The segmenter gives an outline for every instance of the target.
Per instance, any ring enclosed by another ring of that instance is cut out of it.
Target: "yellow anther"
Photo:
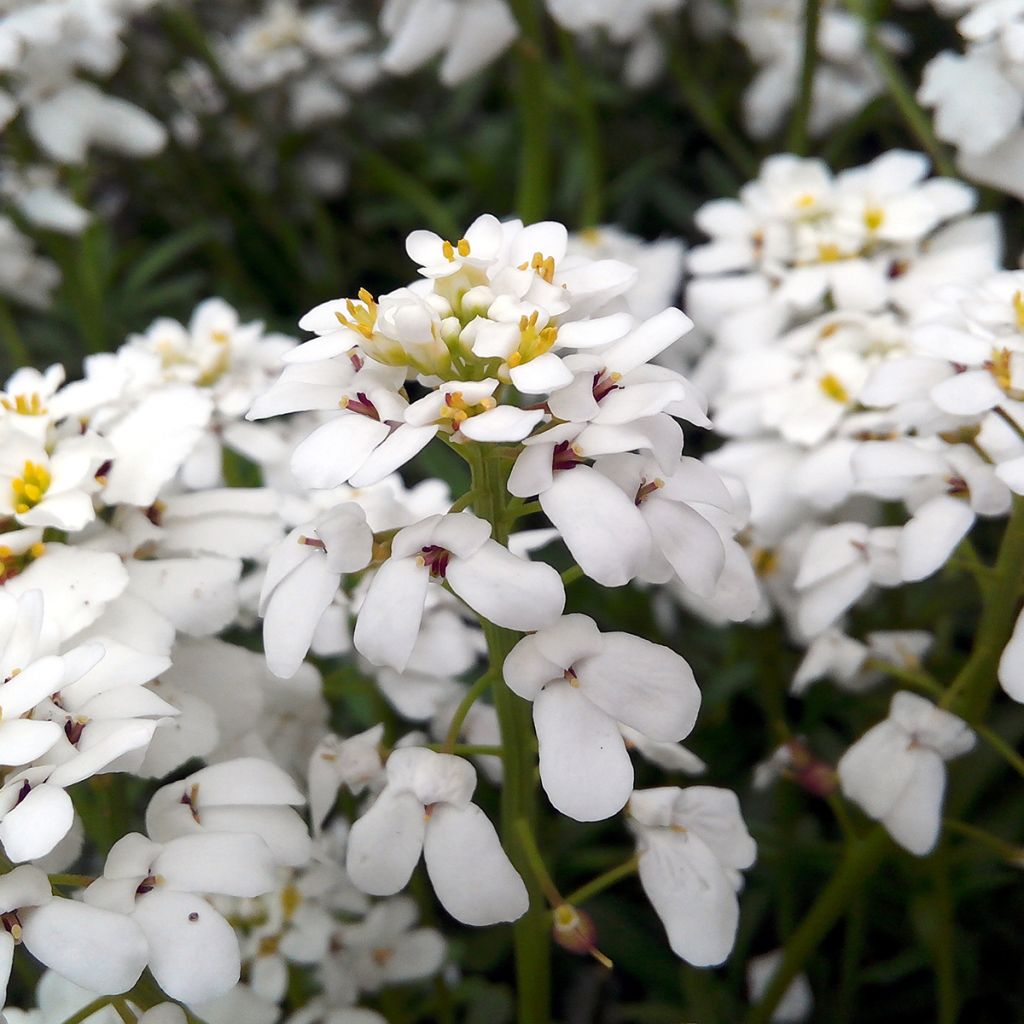
[[[832,322],[822,327],[818,334],[819,340],[825,340],[834,335],[839,329],[840,325],[836,322]]]
[[[348,312],[348,318],[339,312],[335,311],[336,319],[344,326],[354,330],[368,340],[372,338],[374,332],[377,315],[377,305],[371,293],[362,287],[358,293],[358,299],[363,305],[361,306],[351,299],[346,300],[346,308]]]
[[[538,275],[548,283],[552,283],[555,270],[555,262],[553,257],[545,257],[539,252],[535,252],[532,258],[530,265],[538,274]]]
[[[1012,301],[1018,330],[1024,331],[1024,293],[1019,290],[1014,293]]]
[[[771,575],[779,568],[779,560],[777,555],[774,550],[767,548],[755,549],[752,555],[752,565],[757,576],[764,577]]]
[[[450,262],[454,262],[455,256],[455,248],[450,241],[444,240],[442,243],[442,252],[446,260]]]
[[[993,350],[988,366],[996,384],[1004,391],[1008,393],[1011,389],[1012,374],[1011,367],[1011,352],[1006,348]]]
[[[15,511],[19,514],[24,514],[39,503],[51,484],[51,476],[47,468],[41,464],[26,460],[23,467],[22,476],[13,478],[10,482],[14,497],[14,502]]]
[[[538,330],[538,311],[535,310],[530,316],[521,316],[519,323],[521,339],[517,350],[510,354],[506,361],[509,367],[513,368],[538,357],[551,349],[557,340],[557,327],[550,325]]]
[[[227,344],[230,340],[230,333],[224,330],[216,330],[211,333],[211,340],[220,344]]]
[[[0,399],[0,406],[11,412],[21,415],[33,416],[44,415],[48,412],[47,408],[43,405],[41,396],[37,393],[15,395],[13,400],[6,397]]]
[[[265,936],[259,941],[256,957],[267,956],[271,956],[277,953],[280,943],[280,936]]]
[[[870,232],[877,231],[884,221],[885,215],[884,210],[878,207],[870,206],[864,211],[864,223]]]
[[[831,373],[827,373],[819,379],[819,386],[822,392],[829,398],[839,403],[846,404],[849,400],[849,393],[837,376]]]
[[[685,826],[678,824],[672,824],[670,827],[670,831],[681,834],[685,834],[688,830]]]
[[[818,257],[821,262],[835,262],[842,259],[842,253],[838,245],[834,243],[819,243],[818,248]]]
[[[796,198],[794,205],[801,210],[806,210],[815,205],[816,201],[816,197],[812,193],[806,192]]]
[[[42,542],[36,542],[29,547],[27,553],[32,559],[41,557],[45,551],[45,544]]]
[[[470,244],[466,238],[460,238],[456,244],[456,248],[459,256],[464,258],[470,255]]]

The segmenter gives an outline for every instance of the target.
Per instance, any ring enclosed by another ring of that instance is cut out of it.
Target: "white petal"
[[[423,804],[410,792],[399,792],[386,788],[367,812],[354,823],[349,834],[346,855],[346,870],[357,888],[372,895],[391,895],[401,890],[409,880],[422,852],[426,825]]]
[[[942,757],[927,748],[918,748],[911,752],[912,773],[897,801],[880,819],[893,838],[910,852],[920,856],[926,855],[933,849],[940,830],[942,803],[945,788],[946,772]]]
[[[429,876],[439,901],[452,916],[464,924],[481,926],[516,920],[528,910],[529,899],[524,883],[504,852],[493,825],[481,809],[471,802],[463,808],[441,803],[435,807],[426,828],[424,855]]]
[[[264,612],[263,635],[267,666],[277,676],[283,679],[291,678],[298,669],[309,649],[314,634],[324,612],[331,603],[339,588],[339,577],[329,570],[325,559],[315,555],[301,564],[278,584],[269,598]]]
[[[148,953],[145,937],[132,919],[108,910],[71,900],[55,898],[48,903],[24,915],[24,943],[33,956],[71,982],[98,994],[116,994],[125,992],[135,984],[146,966]]]
[[[545,513],[559,531],[573,556],[587,575],[599,583],[611,587],[624,585],[635,576],[647,559],[651,543],[650,533],[638,509],[611,481],[587,466],[577,466],[570,470],[556,473],[552,486],[541,495],[540,502]]]
[[[151,871],[162,878],[162,884],[171,890],[242,897],[256,897],[275,889],[275,862],[270,850],[261,838],[255,835],[206,833],[178,837],[167,843],[152,862]]]
[[[379,666],[389,666],[400,672],[406,668],[418,636],[430,580],[428,568],[418,564],[415,558],[392,558],[378,570],[370,585],[359,614],[353,634],[353,641],[358,651],[372,663]]]
[[[454,592],[482,616],[497,625],[521,631],[535,630],[551,623],[561,614],[565,601],[564,587],[557,571],[547,564],[518,558],[497,542],[489,540],[468,558],[453,558],[448,565],[446,577]]]
[[[141,928],[150,946],[149,966],[154,978],[166,995],[187,1003],[196,1003],[222,996],[237,983],[240,975],[240,956],[237,938],[231,926],[208,902],[191,894],[157,889],[138,898],[133,918]]]
[[[545,687],[534,700],[534,722],[538,740],[541,783],[555,809],[579,821],[604,820],[621,810],[629,799],[633,784],[633,768],[622,737],[614,720],[588,700],[582,689],[560,680]]]
[[[633,728],[652,739],[665,742],[676,742],[685,738],[694,726],[700,704],[700,693],[690,667],[682,657],[668,648],[627,633],[616,632],[603,635],[602,651],[577,662],[576,668],[584,695],[612,718]]]
[[[389,436],[390,428],[385,424],[366,416],[351,412],[342,414],[319,427],[297,446],[291,457],[291,469],[297,479],[307,486],[314,488],[331,488],[347,482],[354,473],[359,470],[375,448]]]
[[[16,863],[32,860],[45,856],[61,841],[71,828],[74,820],[74,808],[68,795],[62,788],[44,783],[34,787],[20,803],[5,815],[0,824],[0,841],[9,859]]]
[[[921,580],[936,572],[945,562],[956,546],[972,527],[975,517],[967,501],[941,494],[922,505],[903,529],[899,541],[899,561],[901,574],[906,581]]]
[[[733,886],[723,867],[704,842],[695,834],[671,833],[666,830],[654,836],[650,846],[640,854],[639,877],[645,892],[665,926],[673,952],[695,966],[713,966],[724,961],[732,949],[738,922],[738,904]]]
[[[1013,633],[1001,656],[998,669],[998,677],[1004,691],[1014,700],[1024,703],[1024,613],[1017,618]]]

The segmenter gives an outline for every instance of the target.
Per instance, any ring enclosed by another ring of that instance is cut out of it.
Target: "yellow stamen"
[[[286,919],[291,919],[303,901],[303,897],[298,888],[293,885],[287,885],[282,890],[280,895],[283,910]]]
[[[466,238],[460,238],[456,244],[456,248],[459,255],[464,258],[469,256],[470,252],[470,244]]]
[[[834,243],[819,243],[818,248],[818,255],[821,262],[834,262],[842,259],[842,253],[838,246]]]
[[[368,340],[372,339],[374,333],[377,314],[377,305],[371,293],[366,288],[361,288],[358,293],[358,298],[363,306],[350,299],[346,300],[346,306],[349,316],[347,317],[336,311],[335,315],[338,321],[344,326],[354,330]],[[445,242],[450,247],[450,243]]]
[[[6,397],[0,398],[0,406],[9,411],[21,415],[35,416],[44,415],[49,411],[43,405],[41,397],[37,392],[29,394],[21,394],[14,396],[13,400]]]
[[[864,222],[869,231],[876,231],[882,224],[885,217],[884,210],[878,207],[870,206],[864,211]]]
[[[23,467],[22,476],[13,478],[10,483],[13,494],[15,511],[19,514],[27,513],[31,508],[39,504],[51,484],[51,476],[47,468],[41,464],[26,460]]]
[[[1018,330],[1024,331],[1024,293],[1019,290],[1014,293],[1012,301],[1016,319],[1016,323]]]
[[[840,403],[845,404],[849,401],[849,393],[840,380],[833,373],[828,373],[819,379],[819,386],[821,390],[826,396],[835,401]]]
[[[794,204],[797,208],[797,209],[804,210],[814,206],[816,202],[816,198],[812,193],[806,192],[797,197]]]

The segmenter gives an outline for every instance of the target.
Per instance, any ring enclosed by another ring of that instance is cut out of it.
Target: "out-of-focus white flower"
[[[390,41],[380,60],[385,71],[400,75],[409,74],[443,53],[439,79],[447,86],[457,85],[468,79],[498,58],[518,36],[519,30],[514,17],[504,0],[387,0],[381,12],[380,27]]]
[[[801,973],[796,976],[779,1001],[771,1016],[772,1024],[799,1024],[810,1016],[814,1004],[813,995],[806,975]],[[747,965],[747,982],[750,1002],[756,1005],[770,984],[775,973],[782,963],[783,950],[775,950],[750,959]]]
[[[945,762],[970,751],[975,743],[974,733],[961,719],[910,692],[902,691],[894,695],[887,719],[867,731],[841,758],[838,765],[840,784],[845,795],[860,805],[870,817],[880,821],[894,839],[912,853],[923,856],[932,850],[939,834],[946,777]]]

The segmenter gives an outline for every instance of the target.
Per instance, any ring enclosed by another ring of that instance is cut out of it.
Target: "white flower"
[[[738,920],[737,892],[743,883],[738,871],[753,865],[757,849],[742,820],[737,799],[732,791],[696,785],[685,790],[673,787],[636,791],[630,799],[628,824],[637,841],[640,882],[666,929],[673,952],[695,966],[712,966],[724,961],[733,947]]]
[[[799,1024],[808,1018],[813,1009],[814,1001],[809,983],[805,975],[801,973],[795,977],[779,1001],[771,1017],[772,1024]],[[770,984],[783,959],[783,950],[775,950],[750,959],[747,964],[747,982],[751,1004],[756,1005]]]
[[[49,879],[44,873],[31,866],[19,866],[0,877],[0,912],[5,922],[0,934],[0,1005],[5,994],[17,942],[22,944],[36,959],[68,980],[95,993],[116,994],[130,990],[146,967],[147,951],[145,936],[134,922],[119,913],[51,895]]]
[[[346,503],[295,529],[275,548],[269,561],[260,596],[260,612],[264,620],[263,634],[268,665],[275,674],[285,679],[295,674],[308,650],[320,621],[335,597],[344,574],[360,571],[368,566],[372,557],[373,535],[367,523],[365,511],[356,503]]]
[[[564,590],[558,573],[547,564],[520,559],[489,537],[489,523],[467,512],[443,516],[431,516],[398,532],[392,542],[391,557],[377,570],[364,599],[352,638],[357,648],[370,662],[404,671],[416,642],[431,581],[443,581],[478,614],[499,626],[523,631],[540,628],[559,616],[564,605]]]
[[[445,909],[463,924],[482,925],[518,919],[528,908],[528,897],[524,884],[504,852],[491,822],[471,801],[477,774],[470,763],[457,757],[414,747],[395,750],[387,761],[387,785],[370,809],[351,827],[345,867],[356,886],[373,895],[391,895],[405,887],[422,852],[434,890]]]
[[[974,732],[962,720],[913,693],[902,691],[893,696],[888,718],[871,729],[847,750],[837,767],[843,793],[861,806],[870,817],[880,821],[894,839],[912,853],[923,856],[932,850],[939,834],[946,777],[945,762],[972,750],[975,740]]]
[[[580,821],[599,820],[613,815],[625,805],[633,788],[633,770],[619,726],[627,725],[651,740],[667,743],[681,741],[694,727],[701,695],[686,661],[670,650],[628,633],[600,633],[592,619],[582,615],[570,615],[520,641],[505,660],[503,672],[506,683],[516,694],[532,702],[539,747],[541,782],[554,808]]]
[[[382,66],[390,73],[404,75],[416,70],[439,54],[444,53],[439,75],[443,84],[453,86],[465,81],[497,58],[520,34],[515,19],[504,0],[387,0],[381,12],[380,27],[390,41],[382,57]]]
[[[253,758],[239,758],[207,767],[158,790],[150,801],[146,813],[146,830],[154,842],[167,842],[178,837],[213,832],[251,833],[263,838],[279,864],[294,866],[305,864],[310,856],[310,841],[304,822],[292,808],[306,801],[286,773],[270,762]]]

